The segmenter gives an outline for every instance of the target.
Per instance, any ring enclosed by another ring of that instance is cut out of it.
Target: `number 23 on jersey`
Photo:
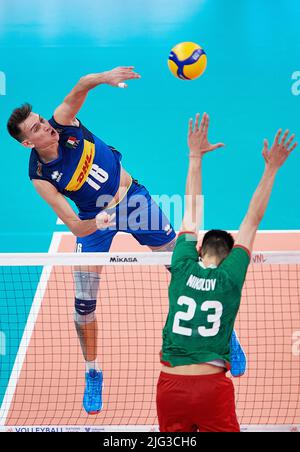
[[[181,325],[182,321],[188,322],[194,319],[196,313],[197,305],[196,301],[192,298],[185,296],[181,296],[176,303],[180,306],[187,306],[188,310],[185,312],[180,311],[176,313],[172,329],[173,333],[185,336],[192,336],[193,332],[192,328],[185,327]],[[207,322],[212,324],[211,328],[207,328],[204,326],[199,326],[197,330],[199,335],[202,337],[212,337],[216,336],[219,332],[221,325],[221,320],[223,312],[223,308],[222,304],[218,301],[204,301],[200,307],[201,311],[206,312],[210,310],[214,310],[216,312],[207,315]]]

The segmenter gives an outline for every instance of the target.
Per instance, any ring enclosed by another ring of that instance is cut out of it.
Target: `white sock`
[[[97,360],[93,361],[86,361],[86,371],[89,372],[91,370],[96,370],[98,372],[100,370]]]

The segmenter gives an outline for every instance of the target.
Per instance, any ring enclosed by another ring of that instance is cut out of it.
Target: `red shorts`
[[[160,430],[162,432],[240,432],[240,427],[236,416],[235,407],[235,400],[234,387],[232,381],[226,376],[225,372],[206,376],[186,376],[169,374],[161,372],[157,387],[157,407]]]

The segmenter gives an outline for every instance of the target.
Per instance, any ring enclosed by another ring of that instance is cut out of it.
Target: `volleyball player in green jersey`
[[[190,120],[188,141],[190,152],[186,191],[187,203],[180,234],[173,253],[171,269],[172,277],[169,289],[169,313],[163,333],[163,343],[161,357],[163,366],[157,389],[157,405],[160,430],[166,432],[193,431],[236,432],[240,430],[235,410],[234,384],[226,375],[226,371],[230,369],[230,341],[241,300],[241,294],[249,263],[256,232],[266,210],[277,172],[286,160],[297,144],[292,144],[294,135],[287,141],[288,131],[281,137],[280,129],[270,150],[266,139],[264,143],[263,154],[266,165],[264,173],[239,232],[235,244],[231,235],[224,231],[216,230],[209,231],[204,237],[200,253],[197,247],[197,239],[202,213],[200,202],[202,179],[202,161],[203,155],[222,146],[222,143],[211,145],[208,140],[209,117],[205,113],[199,127],[199,114],[194,125]]]

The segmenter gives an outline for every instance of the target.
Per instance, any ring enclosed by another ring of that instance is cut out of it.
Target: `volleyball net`
[[[103,253],[99,254],[1,254],[0,260],[0,427],[7,430],[11,427],[50,426],[78,429],[145,431],[157,431],[156,400],[156,385],[160,369],[159,353],[161,348],[162,331],[168,311],[168,285],[171,277],[165,267],[171,260],[171,253]],[[300,252],[277,253],[263,252],[253,255],[246,282],[236,329],[248,358],[248,371],[246,376],[235,380],[238,419],[246,430],[297,430],[300,423]],[[97,416],[88,417],[82,408],[85,366],[73,321],[74,303],[73,268],[80,265],[89,266],[90,271],[94,271],[96,265],[103,267],[97,305],[99,360],[104,373],[105,386],[103,411]]]

